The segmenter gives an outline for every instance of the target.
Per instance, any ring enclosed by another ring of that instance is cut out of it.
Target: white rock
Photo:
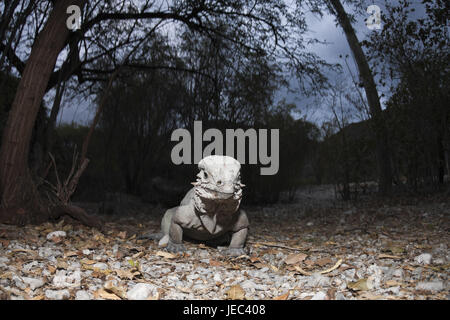
[[[330,280],[329,278],[318,273],[315,273],[313,274],[307,278],[306,286],[314,287],[319,286],[326,286],[330,285]]]
[[[51,232],[46,236],[47,240],[53,240],[51,239],[58,237],[62,237],[60,238],[66,237],[66,232],[64,231],[55,231]]]
[[[2,256],[0,256],[0,263],[8,263],[10,261],[8,257]]]
[[[220,282],[222,281],[221,277],[219,273],[215,273],[213,279],[215,282]]]
[[[13,280],[15,285],[16,286],[21,289],[23,290],[27,287],[26,286],[22,280],[22,278],[16,275],[15,274],[12,278],[12,282]]]
[[[54,286],[58,288],[64,287],[68,287],[79,286],[81,281],[81,274],[80,270],[77,270],[70,274],[69,274],[64,270],[58,270],[55,275],[52,281]]]
[[[428,253],[424,253],[420,255],[416,257],[415,256],[415,260],[418,264],[422,264],[427,265],[431,263],[432,255]]]
[[[338,292],[337,294],[336,292],[335,299],[338,300],[347,300],[345,296],[340,292]]]
[[[108,265],[106,263],[98,262],[100,263],[96,263],[92,266],[95,268],[97,268],[101,270],[105,270],[108,269]]]
[[[247,289],[254,289],[255,287],[255,283],[251,282],[253,281],[247,280],[240,284],[240,285],[244,290]]]
[[[42,278],[38,278],[22,277],[22,281],[26,284],[33,290],[40,287],[44,285],[44,281]]]
[[[45,295],[47,299],[58,300],[68,299],[70,296],[70,294],[68,290],[67,289],[61,290],[53,290],[49,289],[45,291]]]
[[[393,275],[394,277],[403,278],[403,270],[401,269],[395,269],[392,275]]]
[[[435,258],[437,259],[433,259],[433,263],[435,264],[442,265],[440,264],[445,264],[445,262],[443,258]]]
[[[433,281],[431,282],[420,282],[416,285],[416,289],[421,290],[430,291],[434,292],[441,291],[444,289],[444,285],[442,281]]]
[[[327,295],[323,292],[318,292],[310,299],[313,300],[325,300],[327,297]]]
[[[370,275],[367,282],[368,286],[372,285],[374,289],[380,288],[382,280],[382,276],[383,272],[381,268],[377,265],[375,264],[371,264],[367,269],[367,273]]]
[[[400,291],[400,287],[398,286],[394,286],[396,287],[392,287],[388,288],[388,291],[390,291],[395,295],[399,295]]]
[[[75,300],[90,300],[92,299],[90,295],[87,291],[83,290],[78,290],[76,293]]]
[[[142,283],[138,283],[131,289],[127,292],[127,296],[129,300],[145,300],[149,297],[151,296],[155,296],[157,292],[157,287],[151,284]]]

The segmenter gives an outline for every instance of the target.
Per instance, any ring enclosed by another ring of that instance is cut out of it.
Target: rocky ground
[[[7,299],[234,299],[314,299],[318,300],[377,299],[450,299],[449,278],[450,255],[449,246],[450,216],[450,200],[442,194],[427,198],[397,198],[383,201],[373,196],[354,203],[335,201],[331,188],[317,187],[300,191],[296,203],[263,207],[246,207],[251,224],[247,255],[235,258],[224,256],[219,248],[212,248],[196,243],[185,243],[188,250],[185,254],[171,254],[158,247],[151,240],[137,240],[135,237],[148,231],[157,231],[163,209],[145,206],[131,210],[126,218],[120,215],[102,216],[105,221],[105,233],[70,222],[66,219],[53,223],[20,227],[0,225],[0,299]]]

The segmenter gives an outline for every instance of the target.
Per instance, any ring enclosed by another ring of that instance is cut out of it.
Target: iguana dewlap
[[[232,255],[239,255],[244,253],[243,249],[247,237],[249,222],[245,212],[239,208],[242,197],[242,184],[240,178],[240,163],[232,157],[215,155],[206,157],[199,162],[198,167],[200,171],[197,177],[197,181],[192,183],[194,187],[185,195],[179,206],[167,210],[162,220],[161,227],[163,236],[159,242],[159,246],[167,246],[168,251],[183,251],[184,247],[182,243],[183,237],[204,241],[214,244],[220,244],[225,241],[229,241],[228,253]]]

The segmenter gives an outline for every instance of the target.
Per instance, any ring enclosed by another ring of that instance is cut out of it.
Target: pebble
[[[44,281],[42,278],[36,278],[26,277],[22,277],[22,281],[29,286],[31,290],[35,290],[35,289],[40,287],[44,285],[45,282]]]
[[[148,297],[156,295],[157,291],[157,287],[151,284],[141,283],[139,283],[132,287],[127,293],[127,296],[129,300],[146,300]]]
[[[96,263],[92,266],[95,268],[97,268],[101,270],[105,270],[108,269],[108,265],[106,263],[98,262],[100,263]]]
[[[310,287],[323,286],[329,286],[330,284],[330,280],[329,278],[318,273],[314,273],[305,280],[307,280],[305,285]]]
[[[90,295],[87,291],[83,290],[79,290],[76,292],[75,299],[76,300],[90,300],[92,299]]]
[[[317,292],[311,299],[312,300],[324,300],[328,297],[327,296],[324,292],[319,291],[321,292]]]
[[[420,282],[416,285],[416,289],[421,290],[436,292],[441,291],[444,289],[444,285],[442,281],[434,281],[430,282]]]
[[[60,300],[67,299],[70,297],[70,293],[69,292],[67,289],[61,290],[54,290],[48,289],[46,290],[45,291],[45,295],[47,299],[56,300]]]
[[[427,265],[431,263],[432,255],[428,253],[424,253],[420,255],[416,257],[415,256],[415,261],[419,264]]]
[[[51,240],[55,238],[60,237],[62,238],[67,236],[65,231],[54,231],[47,234],[46,238],[47,240]]]
[[[54,286],[58,288],[78,286],[80,284],[81,280],[81,271],[77,270],[70,274],[67,274],[67,271],[63,270],[58,270],[55,275],[52,282]]]

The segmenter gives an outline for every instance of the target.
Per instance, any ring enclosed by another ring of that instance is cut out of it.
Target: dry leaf
[[[329,288],[327,292],[328,301],[329,300],[335,300],[336,298],[335,299],[335,294],[337,290],[336,288]]]
[[[126,231],[122,231],[118,233],[118,237],[122,239],[126,239],[127,235]]]
[[[261,269],[268,266],[267,264],[258,262],[256,263],[254,263],[253,266],[259,269]]]
[[[226,292],[227,296],[227,299],[236,300],[243,300],[245,297],[245,292],[239,284],[233,286]]]
[[[316,260],[316,262],[315,263],[320,266],[321,266],[321,267],[326,265],[332,263],[332,260],[329,258],[323,258]]]
[[[57,268],[52,265],[48,265],[47,268],[51,274],[54,274],[56,272]]]
[[[394,255],[383,254],[379,254],[381,255],[378,255],[378,259],[402,259],[402,257]]]
[[[289,296],[289,290],[288,292],[282,295],[278,296],[272,299],[275,300],[287,300]]]
[[[298,253],[296,254],[292,254],[287,257],[284,261],[286,264],[290,265],[299,263],[305,260],[307,256],[306,254],[302,253]]]
[[[385,284],[387,288],[388,287],[400,286],[403,284],[395,280],[387,280]]]
[[[210,266],[214,266],[219,267],[217,266],[222,266],[222,262],[216,260],[210,259],[209,262]]]
[[[67,262],[61,259],[58,259],[57,262],[56,267],[59,269],[68,269],[68,265]]]
[[[352,290],[355,291],[363,291],[370,290],[373,288],[371,283],[370,282],[366,277],[355,282],[351,282],[347,283],[347,287]]]
[[[121,298],[115,294],[113,293],[108,292],[104,289],[103,288],[98,290],[93,293],[95,299],[102,298],[102,299],[111,300],[121,300]]]
[[[104,288],[109,292],[110,292],[116,295],[122,299],[127,299],[127,297],[126,290],[123,288],[114,286],[112,281],[107,281],[105,284]]]
[[[82,264],[91,265],[97,263],[97,261],[88,259],[83,259],[80,261]]]
[[[173,259],[177,257],[177,255],[169,252],[163,251],[158,251],[157,250],[156,255],[159,256],[169,259]]]
[[[133,272],[128,270],[127,270],[115,269],[112,271],[116,272],[116,273],[121,279],[126,278],[130,280],[134,280],[132,279],[140,274],[140,272],[136,271]]]
[[[141,257],[146,253],[142,251],[140,252],[139,252],[133,255],[132,257],[133,259],[137,259]]]
[[[78,256],[82,254],[80,251],[68,251],[64,253],[64,258],[75,256]]]

